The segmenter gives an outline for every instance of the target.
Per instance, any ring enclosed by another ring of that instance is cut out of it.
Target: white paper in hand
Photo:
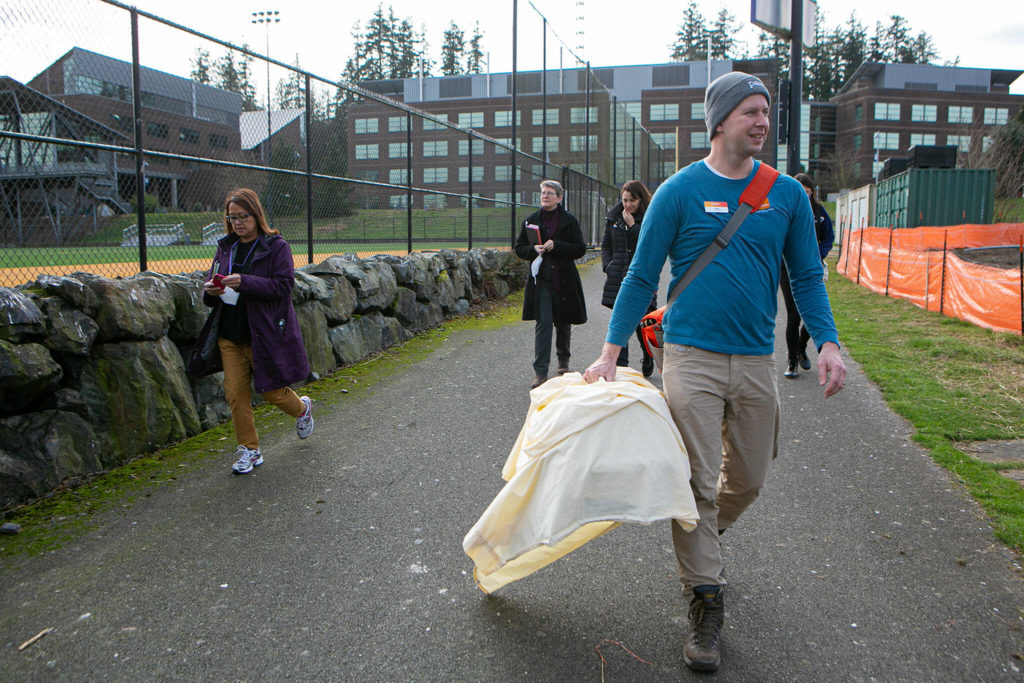
[[[220,296],[223,302],[228,305],[236,305],[239,298],[239,294],[236,290],[229,288],[225,288],[224,292]]]
[[[543,256],[538,256],[531,264],[531,274],[533,278],[535,283],[543,260]]]

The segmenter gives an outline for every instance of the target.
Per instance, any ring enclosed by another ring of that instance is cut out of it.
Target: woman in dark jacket
[[[799,376],[798,365],[805,370],[810,370],[811,364],[805,349],[811,336],[802,323],[801,318],[793,298],[786,268],[784,263],[780,271],[780,282],[787,311],[787,319],[786,338],[788,354],[788,364],[784,376],[792,380]],[[811,204],[813,212],[815,233],[823,268],[823,279],[827,279],[828,271],[824,260],[833,246],[834,232],[832,220],[818,199],[813,181],[807,174],[799,173],[794,176],[803,186]]]
[[[602,243],[602,267],[607,276],[603,291],[602,305],[609,308],[613,307],[622,281],[631,263],[641,228],[644,213],[651,200],[651,193],[640,180],[629,180],[622,187],[621,200],[608,212],[606,219],[606,228]],[[653,373],[654,361],[641,342],[640,347],[643,353],[642,370],[644,376],[649,376]],[[622,347],[617,362],[618,366],[629,366],[628,345]],[[656,298],[654,294],[648,312],[655,309]]]
[[[541,208],[529,216],[522,225],[515,247],[516,255],[531,262],[531,273],[527,279],[524,295],[523,320],[535,320],[535,343],[534,378],[530,388],[535,388],[547,380],[550,361],[552,330],[554,326],[559,375],[569,371],[571,324],[584,324],[587,318],[581,282],[574,261],[584,255],[586,247],[578,221],[573,215],[565,211],[561,204],[563,193],[561,185],[555,180],[545,180],[540,183],[541,195]]]
[[[225,395],[230,408],[238,445],[233,472],[244,475],[263,462],[251,405],[250,381],[265,400],[297,419],[296,428],[300,438],[308,438],[313,428],[310,398],[296,394],[289,386],[308,377],[307,357],[291,297],[294,281],[294,263],[289,245],[278,232],[268,226],[257,194],[249,189],[236,189],[225,199],[225,237],[220,239],[209,277],[203,288],[204,304],[221,308],[217,342],[223,366]]]

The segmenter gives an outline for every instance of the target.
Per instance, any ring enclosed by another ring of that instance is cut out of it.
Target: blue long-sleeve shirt
[[[818,348],[827,341],[839,342],[824,284],[810,203],[799,181],[780,174],[769,194],[766,205],[749,215],[725,249],[716,256],[671,306],[663,321],[665,342],[693,346],[721,354],[766,355],[773,353],[780,263],[785,258],[797,307]],[[732,180],[716,173],[701,160],[675,174],[658,188],[646,213],[636,252],[613,308],[606,341],[624,346],[646,310],[666,258],[670,259],[672,280],[669,290],[720,231],[737,208],[739,196],[756,173],[759,161],[746,179]]]

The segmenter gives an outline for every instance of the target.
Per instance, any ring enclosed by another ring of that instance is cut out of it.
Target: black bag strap
[[[666,307],[670,306],[681,293],[714,258],[721,251],[726,248],[734,234],[750,213],[762,205],[779,174],[777,170],[762,162],[751,181],[740,196],[738,208],[726,225],[691,265],[671,292],[666,303]]]

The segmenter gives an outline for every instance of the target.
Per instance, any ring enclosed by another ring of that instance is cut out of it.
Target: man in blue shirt
[[[684,593],[690,605],[691,632],[684,645],[684,659],[691,670],[714,671],[719,663],[719,640],[724,612],[724,584],[720,536],[757,497],[777,450],[779,404],[773,348],[780,264],[785,258],[794,296],[806,325],[819,348],[818,375],[826,398],[838,392],[845,384],[846,368],[839,352],[838,337],[822,278],[810,204],[799,182],[780,175],[762,206],[748,216],[730,242],[682,293],[665,314],[663,384],[668,403],[689,455],[692,487],[701,520],[690,534],[672,524],[673,539]],[[672,176],[658,188],[648,209],[634,258],[616,300],[601,356],[585,372],[586,381],[614,380],[616,357],[645,312],[666,258],[671,260],[672,287],[727,223],[760,164],[752,158],[761,151],[769,132],[770,94],[758,78],[734,71],[711,82],[705,95],[705,119],[711,142],[711,154]]]

